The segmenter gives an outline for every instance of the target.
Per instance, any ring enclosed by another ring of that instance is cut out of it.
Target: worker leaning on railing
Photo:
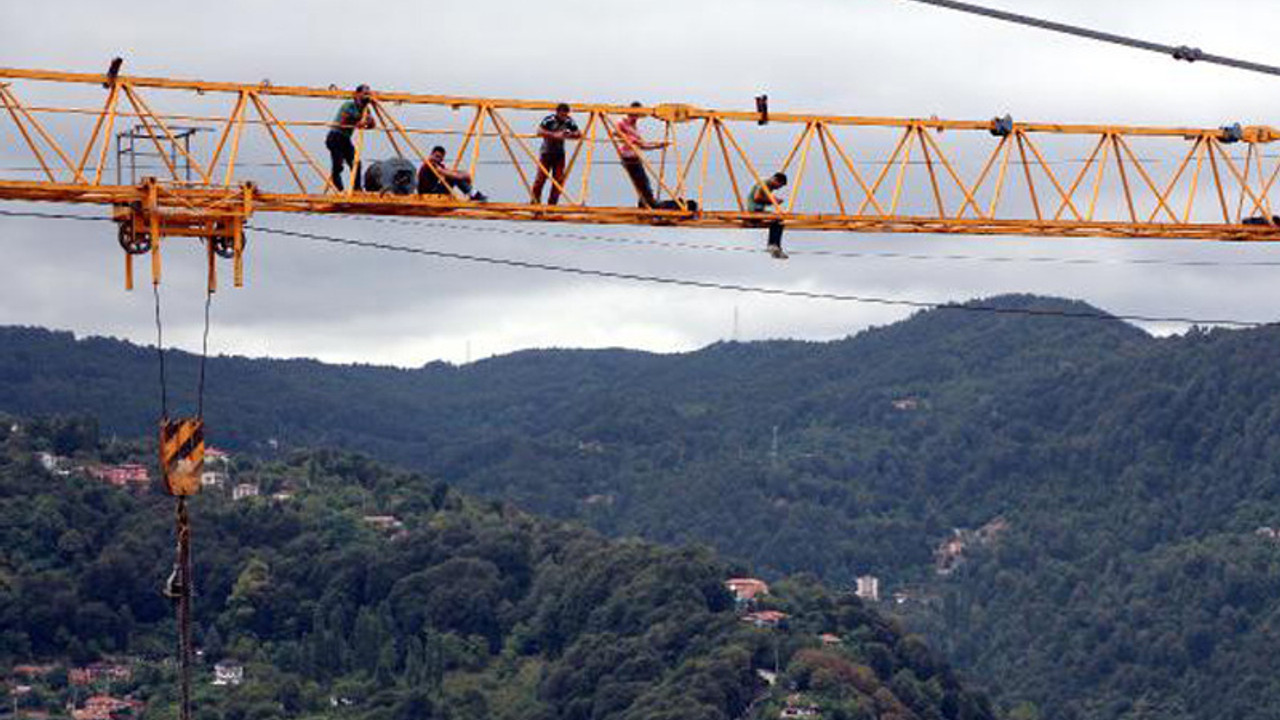
[[[355,190],[362,190],[362,173],[355,160],[355,147],[352,141],[352,135],[357,128],[369,129],[374,127],[376,123],[371,111],[371,92],[368,85],[362,84],[355,89],[352,99],[345,102],[340,108],[326,138],[326,146],[330,153],[331,161],[331,179],[336,189],[340,191],[344,189],[342,174],[344,166],[351,166],[353,170],[353,181]]]

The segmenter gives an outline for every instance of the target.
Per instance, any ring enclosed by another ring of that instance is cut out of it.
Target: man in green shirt
[[[750,213],[765,213],[780,209],[781,205],[781,198],[775,192],[786,185],[788,181],[787,177],[784,173],[778,172],[761,182],[753,185],[747,199],[747,208]],[[782,248],[783,225],[780,220],[775,219],[768,222],[768,232],[767,250],[772,257],[780,260],[789,258]]]
[[[355,162],[355,148],[351,138],[356,128],[368,129],[375,126],[375,121],[370,108],[372,98],[369,86],[362,84],[357,87],[352,98],[341,106],[326,138],[326,145],[331,157],[331,179],[335,187],[340,191],[344,189],[342,174],[344,166],[352,166],[354,190],[362,191],[362,174]]]

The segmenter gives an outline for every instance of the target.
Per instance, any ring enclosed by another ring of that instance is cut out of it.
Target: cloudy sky
[[[845,114],[983,119],[1008,112],[1024,120],[1169,125],[1280,124],[1277,78],[1165,58],[897,0],[690,0],[521,2],[228,0],[217,2],[47,0],[0,3],[0,66],[99,72],[118,54],[132,74],[318,86],[372,83],[381,89],[465,95],[609,102],[684,102],[707,107],[748,109],[755,94],[768,92],[773,109]],[[735,335],[742,340],[770,338],[832,339],[905,317],[907,309],[645,285],[324,246],[261,234],[252,239],[247,288],[220,292],[214,300],[213,352],[416,366],[437,359],[459,362],[530,347],[628,347],[664,352],[688,351]],[[793,259],[775,263],[759,252],[761,232],[516,226],[586,237],[512,235],[501,223],[393,224],[338,218],[263,217],[262,225],[539,262],[748,285],[929,301],[967,300],[1011,291],[1078,297],[1114,313],[1268,321],[1280,314],[1276,281],[1280,248],[1190,243],[792,233]],[[111,225],[0,217],[0,323],[34,325],[154,342],[150,291],[124,292],[118,248]],[[990,0],[1004,9],[1279,65],[1280,4],[1260,0]],[[202,295],[200,260],[193,247],[168,252],[163,292],[169,342],[198,348]],[[10,125],[0,122],[3,166],[22,165]],[[1049,257],[1089,263],[992,261]],[[0,210],[58,209],[5,203]],[[624,183],[605,169],[597,184]],[[1151,264],[1151,259],[1213,264]]]

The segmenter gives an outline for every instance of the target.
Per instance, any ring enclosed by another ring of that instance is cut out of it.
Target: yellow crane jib
[[[579,133],[560,142],[563,167],[548,168],[537,127],[560,102],[372,90],[358,120],[341,119],[354,89],[221,82],[124,75],[116,63],[106,75],[0,67],[0,143],[12,156],[29,158],[22,168],[0,168],[0,200],[97,204],[112,208],[126,260],[126,285],[132,287],[134,257],[150,256],[152,283],[159,283],[164,239],[187,237],[205,243],[212,291],[219,256],[233,260],[236,286],[242,285],[246,222],[256,213],[306,213],[708,228],[759,228],[770,224],[811,231],[1113,238],[1280,241],[1280,158],[1262,147],[1280,139],[1280,131],[1268,125],[1201,127],[1015,122],[1010,114],[984,121],[794,113],[770,107],[766,95],[741,110],[718,110],[682,103],[642,105],[570,102]],[[419,168],[416,186],[400,193],[358,191],[355,175],[389,156]],[[763,213],[747,201],[752,189],[777,172],[789,176],[786,199]],[[628,115],[641,118],[641,148],[621,140],[616,128]],[[140,176],[124,176],[120,157],[140,158],[146,152]],[[448,150],[447,160],[429,160],[436,144]],[[559,202],[542,199],[541,189],[549,184]],[[459,180],[487,190],[463,194]]]
[[[166,489],[172,496],[185,497],[198,494],[201,486],[205,452],[203,420],[197,418],[165,419],[160,422],[160,468]]]

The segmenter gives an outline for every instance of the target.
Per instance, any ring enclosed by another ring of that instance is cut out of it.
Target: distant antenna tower
[[[779,426],[774,425],[772,429],[772,439],[770,455],[772,465],[776,468],[779,455]]]
[[[733,342],[739,342],[739,307],[735,304],[733,311],[732,334],[731,338]]]

